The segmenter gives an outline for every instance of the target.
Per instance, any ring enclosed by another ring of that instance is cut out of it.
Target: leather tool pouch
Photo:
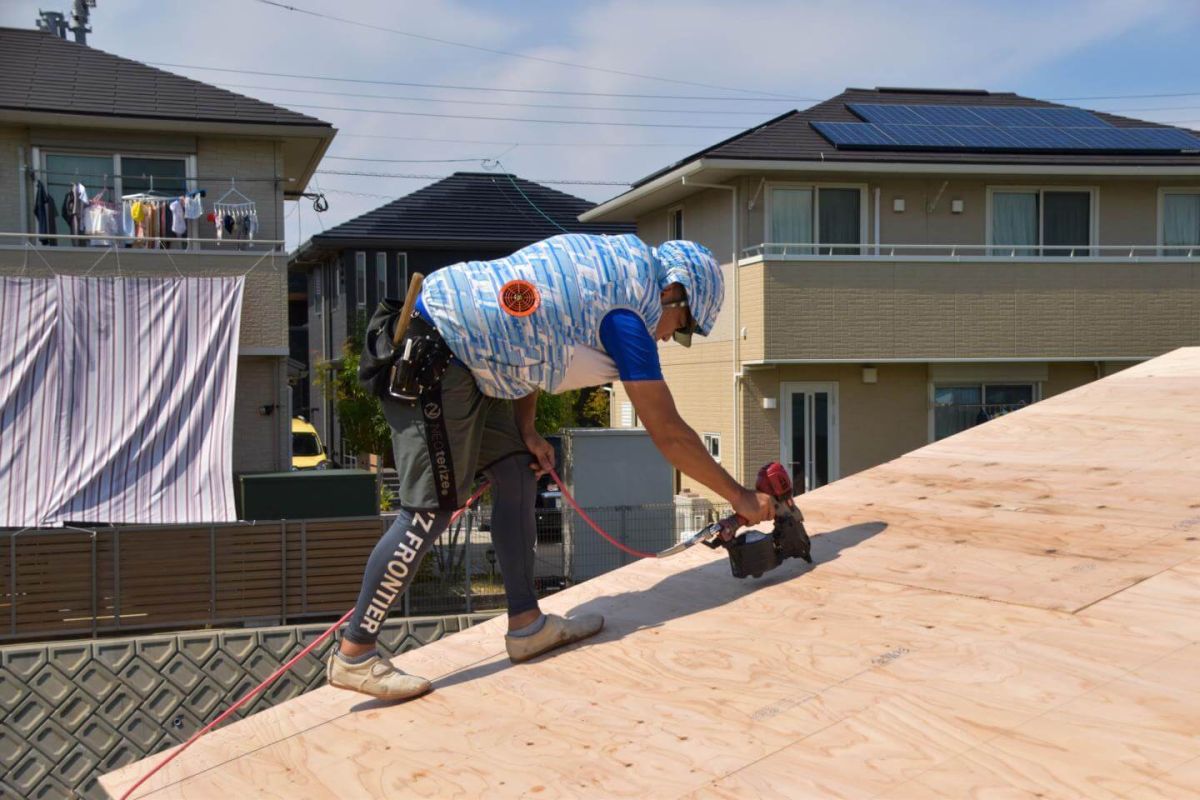
[[[419,316],[414,315],[394,360],[388,377],[387,392],[391,398],[407,405],[415,405],[424,391],[440,385],[442,378],[452,359],[451,351],[435,328]]]
[[[400,304],[390,299],[382,302],[367,327],[364,348],[360,358],[358,377],[363,387],[380,398],[415,405],[422,391],[438,386],[453,356],[438,331],[423,318],[415,313],[398,348],[392,348],[391,335],[400,312]]]

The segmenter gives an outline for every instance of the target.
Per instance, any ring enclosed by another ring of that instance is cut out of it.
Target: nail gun
[[[735,535],[737,530],[748,523],[742,515],[734,514],[709,525],[687,539],[657,554],[660,558],[676,554],[700,542],[712,548],[725,547],[728,552],[732,574],[737,578],[758,577],[783,563],[786,559],[796,557],[812,564],[810,540],[804,527],[802,514],[793,499],[793,487],[786,469],[778,462],[772,462],[761,468],[756,481],[756,490],[773,496],[775,503],[774,528],[771,533],[749,531]]]

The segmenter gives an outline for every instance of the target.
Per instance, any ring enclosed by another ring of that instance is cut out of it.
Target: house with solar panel
[[[698,240],[723,257],[728,295],[717,330],[688,349],[668,343],[661,351],[665,374],[681,411],[734,476],[750,481],[761,464],[778,458],[791,468],[797,488],[806,491],[1183,345],[1200,343],[1200,135],[1193,131],[996,92],[877,88],[850,90],[806,110],[790,112],[667,166],[581,216],[587,222],[630,221],[651,244],[679,237]],[[614,426],[636,425],[636,411],[618,385],[612,409]]]
[[[459,261],[500,259],[527,245],[563,232],[617,234],[633,232],[634,225],[622,222],[581,223],[577,218],[595,206],[589,201],[513,175],[494,172],[458,172],[312,237],[290,256],[292,363],[305,365],[304,372],[293,377],[297,413],[308,416],[339,465],[354,465],[358,456],[345,450],[331,388],[318,386],[314,378],[322,364],[338,368],[346,340],[364,323],[384,297],[402,298],[413,272],[426,274]]]

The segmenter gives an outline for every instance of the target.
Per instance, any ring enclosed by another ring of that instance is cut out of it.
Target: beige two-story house
[[[669,166],[580,217],[586,221],[634,221],[646,241],[693,238],[723,257],[727,301],[716,331],[687,350],[668,343],[660,353],[681,412],[735,476],[749,481],[762,463],[779,458],[791,468],[798,490],[808,490],[1177,347],[1200,343],[1200,136],[1178,129],[998,92],[854,88],[809,109],[786,114]],[[636,425],[636,414],[618,385],[613,404],[614,426]]]
[[[287,274],[283,240],[284,201],[300,196],[336,131],[326,122],[35,30],[0,28],[0,274],[49,276],[55,273],[156,276],[242,274],[246,276],[239,341],[233,450],[234,472],[283,471],[290,467],[290,406],[288,382]],[[120,217],[131,198],[145,197],[151,206],[200,191],[204,214],[188,220],[185,233],[139,227],[142,239],[75,235],[62,213],[65,197],[74,185],[83,185],[89,204],[96,199]],[[238,221],[218,237],[217,216],[208,216],[223,207]],[[56,218],[52,234],[45,219],[48,210]],[[243,222],[253,211],[254,230]],[[139,375],[123,374],[121,380],[140,380]],[[40,191],[53,205],[39,204]]]

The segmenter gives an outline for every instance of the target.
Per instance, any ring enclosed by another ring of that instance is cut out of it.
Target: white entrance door
[[[781,386],[781,462],[789,469],[793,482],[794,490],[797,494],[810,491],[838,478],[838,418],[837,383],[817,383],[783,382]]]

